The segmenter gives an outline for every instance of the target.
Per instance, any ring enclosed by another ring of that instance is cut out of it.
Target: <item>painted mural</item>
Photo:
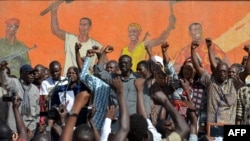
[[[241,62],[243,55],[248,55],[243,51],[243,46],[249,43],[250,33],[250,2],[246,1],[186,1],[184,0],[171,2],[169,1],[146,1],[142,0],[134,1],[125,0],[121,1],[115,0],[111,1],[105,0],[82,0],[67,1],[58,1],[59,6],[57,13],[59,27],[64,31],[78,35],[79,20],[83,17],[89,17],[92,21],[92,27],[89,35],[105,46],[112,45],[115,51],[108,55],[109,59],[118,59],[121,53],[122,48],[126,46],[129,42],[128,33],[128,25],[131,23],[139,23],[142,30],[140,36],[141,40],[150,40],[160,35],[163,29],[167,27],[169,23],[169,16],[174,15],[176,21],[173,29],[166,40],[170,46],[169,51],[171,59],[174,61],[182,57],[183,49],[191,43],[192,39],[189,27],[191,23],[199,23],[202,27],[200,34],[202,40],[209,36],[218,47],[221,53],[223,53],[230,63]],[[18,20],[18,29],[15,34],[15,39],[21,42],[27,48],[22,51],[10,51],[7,46],[1,46],[0,50],[1,54],[1,59],[8,58],[14,59],[16,55],[28,55],[29,61],[32,65],[40,64],[47,66],[52,60],[57,60],[64,64],[65,58],[64,41],[51,32],[51,10],[50,6],[53,1],[25,0],[18,1],[0,1],[0,38],[7,37],[7,28],[10,29],[14,27],[7,27],[7,22],[11,22],[9,20],[14,18]],[[155,54],[161,56],[160,51],[160,45],[153,48]],[[202,53],[200,56],[203,57]]]

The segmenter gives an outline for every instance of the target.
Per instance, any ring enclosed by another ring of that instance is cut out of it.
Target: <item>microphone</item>
[[[68,80],[68,83],[64,92],[64,99],[65,105],[67,101],[66,100],[66,94],[68,90],[68,88],[72,80],[71,77],[66,77],[68,78],[64,78]]]

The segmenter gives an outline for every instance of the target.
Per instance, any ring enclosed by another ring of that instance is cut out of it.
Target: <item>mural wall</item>
[[[117,59],[121,53],[121,48],[128,44],[129,40],[127,30],[127,26],[132,22],[140,23],[142,28],[141,41],[147,31],[150,35],[146,38],[151,39],[158,36],[167,26],[169,22],[170,8],[169,1],[131,1],[127,0],[121,1],[115,0],[111,1],[101,0],[76,0],[69,3],[64,2],[59,6],[58,14],[59,26],[67,32],[78,34],[78,29],[79,19],[83,17],[87,17],[91,18],[93,23],[90,35],[104,45],[102,46],[111,45],[115,47],[115,51],[109,55],[109,59]],[[246,1],[186,1],[182,0],[174,4],[172,9],[176,19],[176,25],[174,29],[167,40],[170,45],[169,53],[173,60],[180,50],[191,42],[191,37],[189,36],[188,27],[192,22],[198,22],[202,24],[203,30],[203,37],[211,37],[218,46],[224,51],[231,62],[241,62],[243,55],[247,55],[243,50],[243,45],[249,43],[250,33],[250,2]],[[41,17],[40,12],[49,6],[52,1],[24,0],[18,1],[0,1],[0,36],[5,37],[5,21],[10,18],[14,17],[20,19],[20,26],[17,35],[17,39],[25,43],[27,47],[31,48],[35,45],[38,47],[29,51],[29,55],[32,65],[41,64],[47,66],[53,60],[57,60],[64,64],[64,41],[53,35],[50,26],[50,12]],[[155,53],[160,55],[160,47],[154,47]]]

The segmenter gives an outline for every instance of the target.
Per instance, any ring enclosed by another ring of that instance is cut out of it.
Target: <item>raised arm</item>
[[[195,41],[193,41],[191,45],[191,54],[192,62],[196,71],[201,78],[202,74],[206,71],[200,66],[199,60],[198,62],[198,58],[196,54],[196,48],[200,45]]]
[[[162,32],[160,36],[151,40],[149,40],[145,41],[145,46],[152,47],[156,46],[164,42],[168,37],[172,29],[174,29],[175,23],[176,23],[176,19],[174,15],[170,15],[169,18],[169,24],[166,29]]]
[[[119,108],[120,113],[121,117],[120,124],[120,128],[116,134],[114,135],[113,140],[114,141],[122,141],[126,140],[128,132],[129,132],[130,128],[130,120],[128,112],[127,106],[124,95],[123,88],[123,84],[120,78],[121,77],[117,77],[113,79],[112,80],[110,84],[115,89],[117,96]]]
[[[59,4],[57,3],[61,1],[55,1],[57,2],[53,2],[51,5],[52,8],[51,13],[51,27],[52,33],[58,37],[63,40],[65,40],[65,31],[61,29],[60,28],[59,26],[57,14],[59,5]]]
[[[190,88],[190,82],[186,80],[180,79],[181,84],[183,89],[187,94],[187,98],[184,99],[184,101],[188,107],[188,113],[190,121],[190,125],[189,126],[190,130],[190,134],[196,134],[197,136],[197,117],[195,112],[196,110],[193,102],[192,101],[191,96],[190,96],[192,92],[191,92],[189,88]]]
[[[100,57],[98,57],[98,61],[97,64],[105,64],[109,61],[108,60],[107,54],[113,52],[114,49],[115,48],[109,45],[107,45],[104,49],[104,50],[100,52]]]
[[[81,72],[83,64],[83,61],[80,54],[79,50],[81,49],[82,45],[81,44],[76,42],[75,45],[75,53],[77,66]]]
[[[214,73],[215,73],[216,68],[217,64],[217,62],[215,58],[215,54],[213,48],[214,44],[212,43],[212,39],[211,38],[207,38],[205,39],[208,51],[209,58],[210,64],[210,68],[213,74]]]
[[[239,73],[239,76],[242,81],[245,82],[246,77],[250,74],[250,45],[246,45],[245,44],[244,49],[248,54],[248,57],[246,63],[244,67],[244,71]]]
[[[12,106],[15,118],[17,130],[19,135],[19,139],[28,140],[28,136],[26,132],[26,127],[20,113],[19,112],[18,108],[20,107],[21,103],[21,98],[17,96],[14,96],[13,101],[12,100],[13,105]]]
[[[73,137],[73,130],[79,114],[81,109],[86,105],[89,99],[90,95],[87,91],[83,91],[76,95],[76,96],[71,112],[70,111],[69,116],[66,124],[63,130],[63,132],[60,140],[63,141],[72,141]]]
[[[166,96],[164,92],[160,91],[155,92],[152,96],[152,98],[156,104],[162,105],[168,112],[171,116],[175,126],[176,131],[175,129],[175,131],[180,135],[182,139],[186,138],[189,132],[189,128],[185,120],[184,119],[173,106],[169,100]]]
[[[145,79],[141,78],[137,78],[135,81],[135,85],[137,92],[137,113],[140,114],[146,119],[148,118],[146,110],[144,105],[144,101],[143,90],[145,82]]]
[[[87,118],[90,125],[93,130],[94,134],[95,141],[100,141],[100,135],[94,123],[93,119],[94,115],[96,112],[96,108],[94,105],[90,107],[92,107],[92,108],[91,112],[88,112],[88,118]]]

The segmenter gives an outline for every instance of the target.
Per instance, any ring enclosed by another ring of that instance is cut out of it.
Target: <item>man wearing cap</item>
[[[174,15],[170,15],[169,18],[169,24],[167,28],[163,31],[159,37],[149,40],[143,41],[139,41],[139,38],[141,31],[142,30],[140,25],[136,23],[133,23],[129,24],[128,28],[128,32],[129,40],[130,40],[129,44],[122,49],[121,54],[122,55],[127,55],[131,56],[132,60],[132,70],[135,71],[136,71],[137,63],[141,61],[146,59],[147,55],[147,51],[146,51],[145,47],[150,48],[158,45],[162,43],[166,40],[169,35],[171,30],[174,28],[176,20],[175,19]]]
[[[5,29],[6,33],[5,37],[4,37],[0,39],[0,54],[1,58],[6,58],[9,64],[12,74],[18,77],[19,77],[19,73],[18,71],[20,68],[22,64],[30,64],[29,55],[28,57],[27,49],[26,45],[22,42],[17,40],[16,36],[20,23],[19,19],[15,18],[11,18],[5,21],[6,27]],[[18,56],[8,60],[7,58],[13,56],[11,57],[15,56],[18,55]]]
[[[34,79],[33,71],[34,71],[32,67],[30,65],[26,64],[21,66],[20,71],[20,79],[8,77],[6,73],[7,62],[3,61],[0,65],[0,82],[4,88],[9,89],[11,93],[10,97],[13,97],[13,95],[17,95],[22,99],[22,103],[19,109],[19,110],[24,121],[26,127],[33,131],[36,129],[36,125],[39,121],[40,108],[39,103],[39,91],[37,87],[33,84],[32,83]],[[14,116],[12,107],[12,103],[8,103],[9,106],[7,123],[12,130],[16,132],[15,116]]]
[[[92,22],[90,18],[85,17],[80,19],[79,26],[78,31],[79,29],[79,35],[72,34],[60,29],[58,22],[57,14],[58,8],[58,6],[55,1],[54,3],[52,3],[51,7],[53,7],[51,11],[51,29],[54,35],[55,35],[61,39],[64,40],[65,44],[65,61],[63,74],[66,76],[67,70],[70,66],[77,66],[75,58],[75,45],[76,43],[80,43],[82,46],[82,47],[79,51],[81,56],[87,55],[86,54],[87,50],[92,49],[93,46],[97,46],[102,49],[102,45],[97,41],[89,36],[89,32],[90,32],[92,26]],[[92,68],[96,62],[97,57],[95,54],[90,60],[90,68]]]

